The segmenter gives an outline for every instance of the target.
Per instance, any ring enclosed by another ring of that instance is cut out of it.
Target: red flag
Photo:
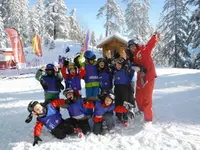
[[[84,52],[88,49],[89,35],[89,30],[87,30],[86,36],[84,40],[84,47],[80,50],[83,52]]]
[[[40,38],[37,34],[33,37],[32,42],[32,47],[33,51],[35,54],[36,55],[40,57],[41,55],[42,57],[42,50],[41,45]]]
[[[19,34],[15,29],[11,28],[6,28],[6,31],[8,34],[10,41],[13,52],[14,57],[14,61],[17,63],[26,63],[25,57],[23,51],[22,44],[21,46],[20,36]]]

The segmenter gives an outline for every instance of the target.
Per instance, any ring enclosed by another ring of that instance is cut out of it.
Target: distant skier
[[[55,136],[56,138],[61,139],[65,138],[67,134],[71,134],[74,133],[74,128],[70,123],[70,119],[65,119],[67,120],[62,119],[62,117],[60,113],[56,108],[66,103],[67,102],[63,99],[62,99],[53,100],[53,101],[47,105],[44,105],[40,103],[37,101],[31,101],[28,106],[28,108],[27,108],[30,113],[30,114],[26,120],[27,124],[28,123],[32,120],[32,115],[36,116],[36,124],[34,128],[34,139],[33,146],[35,146],[39,141],[43,141],[42,140],[40,137],[43,125],[49,130],[51,134]]]
[[[66,55],[70,50],[70,47],[69,49],[68,45],[65,51]]]
[[[51,101],[55,99],[59,99],[59,94],[64,88],[64,87],[61,82],[62,82],[63,79],[61,73],[58,69],[57,67],[56,67],[52,64],[47,64],[47,65],[42,67],[42,68],[38,70],[35,76],[35,78],[39,81],[42,86],[44,90],[45,102],[47,104],[51,102]]]
[[[151,38],[148,43],[144,46],[139,44],[133,39],[128,41],[128,45],[127,45],[129,49],[130,55],[132,55],[131,60],[135,63],[137,67],[133,68],[138,71],[137,76],[137,82],[136,95],[136,99],[138,107],[141,112],[144,112],[144,120],[147,121],[151,121],[153,120],[152,101],[152,97],[154,86],[154,81],[157,76],[156,73],[155,68],[151,54],[152,51],[158,41],[159,37],[160,39],[160,34],[155,33]]]

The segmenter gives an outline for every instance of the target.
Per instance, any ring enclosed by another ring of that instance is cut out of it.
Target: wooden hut
[[[121,57],[125,57],[124,54],[125,50],[127,49],[127,45],[128,39],[124,37],[119,34],[115,34],[113,35],[112,35],[106,38],[100,42],[97,46],[97,48],[102,48],[103,52],[103,57],[106,57],[109,50],[110,50],[112,58],[114,56],[115,52],[118,52],[119,53]]]

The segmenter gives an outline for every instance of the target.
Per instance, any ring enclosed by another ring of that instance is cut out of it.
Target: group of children
[[[29,102],[28,109],[30,114],[26,120],[27,123],[31,122],[33,114],[38,118],[34,130],[34,141],[33,145],[38,144],[39,141],[43,141],[39,138],[43,124],[47,127],[56,138],[61,139],[65,138],[67,134],[78,133],[79,137],[86,135],[91,131],[95,134],[102,134],[103,132],[104,122],[105,124],[106,130],[111,131],[114,126],[114,113],[120,122],[125,126],[128,126],[128,114],[130,114],[130,108],[135,107],[134,94],[134,90],[131,84],[132,79],[134,75],[134,71],[131,66],[130,62],[121,57],[116,58],[114,62],[110,59],[106,58],[99,58],[96,62],[96,55],[91,51],[87,50],[84,54],[78,54],[74,59],[72,63],[70,60],[64,60],[61,71],[52,64],[48,64],[37,71],[36,78],[40,83],[44,89],[45,101],[43,104],[36,101]],[[59,107],[66,108],[70,117],[70,118],[64,120],[61,115]],[[81,89],[81,78],[85,81],[86,98],[83,98],[80,91]],[[91,117],[94,123],[92,130],[88,122]],[[65,90],[62,92],[66,99],[60,99],[59,97],[61,90]],[[126,100],[129,104],[129,109],[124,105]],[[65,86],[62,85],[63,77],[65,82]],[[83,57],[86,59],[82,62]],[[112,91],[114,86],[114,94]]]

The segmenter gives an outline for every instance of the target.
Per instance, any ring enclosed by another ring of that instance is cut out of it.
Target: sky
[[[106,0],[65,0],[65,3],[68,8],[68,13],[74,8],[76,8],[76,11],[77,19],[82,26],[86,29],[88,28],[95,31],[97,37],[101,35],[101,34],[105,35],[105,30],[103,27],[105,23],[105,17],[98,19],[97,20],[96,15],[98,12],[99,8],[105,4]],[[157,24],[160,16],[160,14],[163,8],[164,2],[164,0],[149,0],[151,7],[149,11],[149,16],[150,22],[154,28]],[[123,2],[122,4],[122,0],[116,0],[116,2],[120,5],[122,9],[124,8],[125,10],[126,6]],[[38,1],[36,0],[30,0],[30,5],[34,4]]]

